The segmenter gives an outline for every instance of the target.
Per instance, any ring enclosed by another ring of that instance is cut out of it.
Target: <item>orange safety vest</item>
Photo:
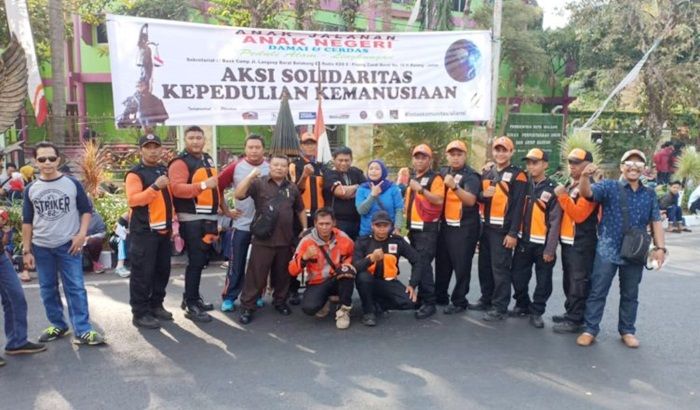
[[[406,211],[407,228],[411,230],[438,230],[439,222],[441,215],[441,207],[430,204],[423,194],[413,192],[409,186],[406,190],[404,208]],[[422,187],[434,194],[443,197],[445,188],[443,178],[437,173],[431,169],[422,175],[418,180]],[[435,217],[428,220],[424,220],[426,213],[422,213],[418,208],[422,206],[432,208],[429,212]],[[418,205],[419,202],[424,205]]]
[[[483,207],[481,208],[482,216],[482,221],[486,224],[497,226],[503,226],[505,221],[505,217],[508,211],[510,199],[509,194],[516,180],[523,182],[527,181],[525,174],[520,168],[511,165],[498,172],[495,166],[489,171],[482,176],[482,190],[486,190],[491,186],[496,186],[496,191],[493,197],[489,198],[484,198]]]
[[[574,188],[569,195],[569,199],[560,198],[559,202],[562,208],[562,217],[560,231],[560,240],[562,244],[570,245],[574,245],[578,230],[577,225],[581,228],[581,234],[586,233],[595,237],[596,231],[596,225],[599,219],[599,212],[596,212],[597,204],[582,197],[578,193],[578,189]],[[567,206],[566,201],[573,201],[574,207]],[[582,221],[577,224],[576,220]]]
[[[301,178],[305,164],[312,164],[314,168],[314,173],[306,179],[304,186],[300,188],[301,192],[302,200],[306,214],[310,217],[317,210],[325,206],[323,191],[323,185],[324,181],[323,172],[323,164],[317,162],[312,163],[307,159],[303,157],[291,162],[289,172],[291,181],[296,184]]]
[[[173,213],[172,196],[167,186],[159,191],[159,195],[147,206],[141,206],[130,208],[130,228],[131,232],[164,231],[170,231],[172,226]],[[163,166],[147,167],[141,163],[130,170],[126,175],[133,174],[140,178],[142,186],[144,190],[148,188],[155,183],[159,176],[167,174],[167,169]]]
[[[556,202],[556,197],[554,193],[555,183],[546,178],[543,182],[535,186],[533,181],[528,181],[528,192],[525,198],[524,215],[518,236],[525,241],[537,244],[545,244],[549,227],[549,215],[552,208]]]
[[[194,198],[182,198],[174,197],[174,203],[176,212],[181,213],[213,215],[218,214],[220,193],[218,187],[204,190]],[[193,184],[198,186],[204,181],[213,176],[217,176],[217,171],[214,165],[213,160],[208,154],[203,153],[201,158],[197,158],[185,152],[172,161],[183,160],[187,166],[189,173],[188,184]]]
[[[463,204],[461,200],[453,190],[445,187],[445,193],[443,213],[444,221],[448,226],[457,227],[462,226],[462,222],[468,219],[469,214],[478,222],[478,215],[479,209],[477,205],[469,207]],[[477,176],[480,176],[469,167],[465,166],[454,174],[455,181],[460,188],[465,189],[465,182],[468,176],[472,173]],[[444,168],[440,174],[444,176],[452,171],[448,168]],[[478,192],[473,194],[477,196]]]

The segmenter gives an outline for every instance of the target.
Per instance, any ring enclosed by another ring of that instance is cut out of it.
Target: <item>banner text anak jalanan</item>
[[[484,121],[490,117],[490,34],[483,31],[411,33],[355,33],[309,32],[237,28],[110,15],[107,19],[115,112],[119,126],[159,124],[176,125],[198,124],[209,125],[275,124],[282,94],[287,93],[296,124],[309,124],[315,121],[318,96],[322,97],[326,123],[360,124],[441,121]]]

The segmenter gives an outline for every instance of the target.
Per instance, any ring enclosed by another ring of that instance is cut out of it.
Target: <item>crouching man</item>
[[[332,296],[337,297],[340,305],[336,313],[336,328],[345,330],[350,324],[350,314],[354,287],[355,271],[352,265],[352,260],[354,245],[351,239],[343,232],[335,227],[336,220],[332,209],[325,207],[316,211],[314,217],[314,227],[305,233],[296,249],[293,259],[289,263],[289,272],[294,278],[306,272],[306,287],[301,304],[303,312],[308,315],[314,315],[319,318],[327,316],[330,310],[330,300]]]
[[[358,273],[356,281],[358,290],[362,301],[363,313],[362,323],[368,326],[376,326],[376,314],[380,313],[385,310],[404,310],[415,309],[417,297],[416,287],[419,286],[424,261],[418,251],[399,235],[392,234],[394,229],[390,215],[385,211],[378,211],[372,217],[371,224],[372,234],[357,239],[354,254],[354,266]],[[400,257],[406,258],[412,266],[411,276],[408,286],[404,286],[398,279]]]

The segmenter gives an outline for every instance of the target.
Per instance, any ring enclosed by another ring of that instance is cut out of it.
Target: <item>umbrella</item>
[[[270,151],[271,154],[281,154],[291,156],[298,156],[300,151],[300,146],[288,100],[288,94],[284,91],[282,98],[276,124],[274,129]]]

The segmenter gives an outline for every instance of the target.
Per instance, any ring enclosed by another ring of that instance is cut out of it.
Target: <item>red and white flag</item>
[[[323,117],[322,105],[322,101],[319,97],[318,106],[314,128],[314,135],[317,141],[317,152],[316,161],[324,164],[332,160],[332,156],[329,142]]]
[[[44,91],[44,87],[40,76],[37,58],[30,23],[27,5],[25,0],[5,0],[5,9],[8,21],[10,32],[16,36],[24,51],[27,59],[28,81],[28,93],[32,104],[36,119],[37,124],[41,126],[44,122],[48,114],[48,107]]]

